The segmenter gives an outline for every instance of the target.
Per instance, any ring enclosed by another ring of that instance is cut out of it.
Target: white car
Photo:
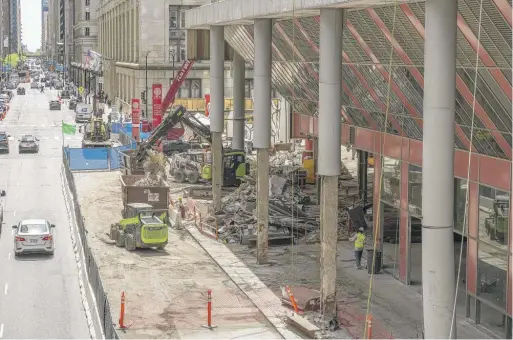
[[[15,256],[28,253],[43,253],[52,255],[54,251],[53,229],[56,225],[50,224],[47,220],[41,219],[28,219],[20,221],[17,225],[13,225],[13,229],[15,230],[14,239],[14,248]]]

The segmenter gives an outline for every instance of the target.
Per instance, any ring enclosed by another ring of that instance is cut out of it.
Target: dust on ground
[[[113,319],[117,320],[119,316],[120,296],[123,290],[126,295],[126,323],[133,323],[128,331],[120,333],[121,338],[180,338],[193,337],[213,338],[208,335],[210,331],[201,326],[206,323],[207,290],[212,288],[213,319],[217,326],[216,335],[238,333],[258,329],[270,338],[275,334],[278,339],[278,334],[262,314],[185,230],[170,229],[169,242],[164,251],[148,249],[129,252],[123,248],[116,247],[107,235],[110,225],[120,220],[122,207],[120,172],[102,172],[100,173],[75,173],[74,176],[80,205],[88,234],[88,242],[99,266],[104,288],[110,300]]]

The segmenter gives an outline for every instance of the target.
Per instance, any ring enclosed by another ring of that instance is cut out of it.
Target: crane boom
[[[176,94],[186,78],[195,61],[196,60],[186,60],[182,65],[180,70],[175,78],[162,102],[161,111],[163,115],[171,105],[175,99]]]

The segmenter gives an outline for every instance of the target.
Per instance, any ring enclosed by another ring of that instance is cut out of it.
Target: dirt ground
[[[88,241],[99,266],[104,286],[111,302],[113,319],[119,318],[119,304],[121,292],[126,294],[126,321],[133,323],[129,330],[121,334],[121,338],[222,338],[245,337],[255,334],[260,338],[279,338],[278,334],[260,312],[185,230],[170,229],[169,242],[164,251],[148,250],[127,251],[123,248],[116,247],[107,235],[110,224],[120,220],[122,206],[120,176],[120,172],[103,172],[99,173],[78,173],[74,174],[80,204],[88,233]],[[202,327],[206,322],[207,289],[212,289],[213,321],[219,327],[213,332]]]

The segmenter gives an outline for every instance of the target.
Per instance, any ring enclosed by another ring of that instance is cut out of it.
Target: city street
[[[10,154],[0,154],[0,188],[6,191],[7,195],[3,198],[4,220],[0,242],[0,338],[90,338],[87,323],[81,300],[76,263],[70,237],[68,214],[63,196],[61,178],[62,146],[61,121],[73,123],[72,112],[63,105],[61,111],[49,111],[49,99],[57,99],[57,91],[46,90],[44,94],[35,89],[30,89],[29,84],[20,84],[26,88],[26,95],[15,95],[11,103],[11,107],[4,121],[0,122],[0,130],[9,133]],[[39,255],[14,256],[12,225],[17,224],[21,219],[38,218],[46,219],[56,225],[54,232],[55,256]],[[24,134],[32,134],[40,139],[40,153],[30,154],[18,154],[18,141]],[[73,145],[81,144],[76,135],[64,140],[66,144]]]

